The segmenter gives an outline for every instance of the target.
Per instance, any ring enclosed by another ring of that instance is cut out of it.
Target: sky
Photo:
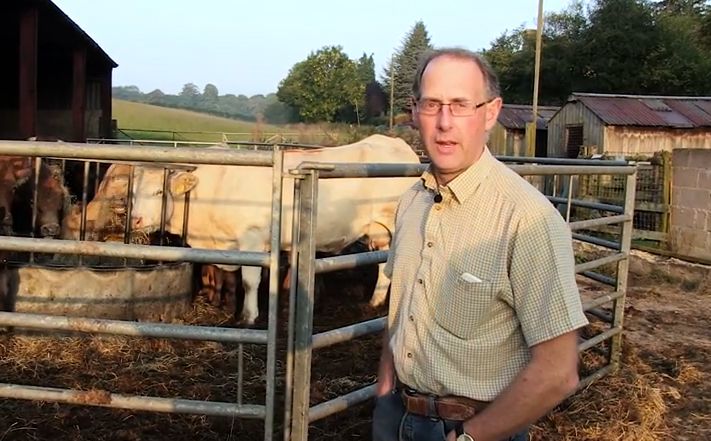
[[[99,44],[119,66],[114,71],[113,86],[136,85],[145,93],[158,88],[165,93],[178,93],[184,83],[193,82],[201,89],[208,83],[214,84],[221,94],[251,95],[273,93],[294,64],[306,58],[310,52],[327,45],[341,45],[350,58],[357,59],[364,53],[373,54],[378,78],[391,55],[417,20],[424,20],[434,46],[461,46],[474,50],[485,48],[504,31],[524,24],[535,29],[538,0],[499,0],[493,3],[470,0],[449,0],[395,1],[361,0],[357,2],[344,2],[319,0],[279,1],[202,0],[194,3],[163,0],[53,0],[65,13]],[[545,0],[544,11],[560,11],[569,4],[569,0]]]

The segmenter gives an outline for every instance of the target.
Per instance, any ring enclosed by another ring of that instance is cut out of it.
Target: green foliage
[[[360,121],[361,112],[365,107],[366,101],[365,97],[366,85],[375,77],[373,56],[363,55],[358,62],[351,60],[341,46],[325,46],[319,50],[311,53],[305,60],[297,63],[292,67],[285,79],[280,82],[277,93],[278,100],[293,109],[302,122]]]
[[[563,11],[546,15],[542,41],[539,104],[562,105],[572,91],[607,93],[665,95],[707,95],[711,84],[711,38],[706,26],[711,30],[711,15],[709,6],[702,0],[667,0],[656,2],[641,0],[593,0],[586,12],[581,1],[575,1]],[[499,75],[504,101],[510,103],[531,104],[533,87],[535,47],[535,32],[521,26],[500,35],[484,53]]]
[[[428,32],[425,25],[422,21],[417,21],[403,39],[401,46],[394,54],[383,71],[382,80],[384,89],[389,95],[391,86],[390,70],[392,65],[394,84],[393,100],[394,98],[393,109],[395,114],[409,110],[411,104],[412,86],[414,82],[416,72],[421,56],[426,52],[433,49]]]

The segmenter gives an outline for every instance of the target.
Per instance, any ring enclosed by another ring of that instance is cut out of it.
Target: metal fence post
[[[624,294],[613,301],[613,310],[612,327],[622,329],[623,327],[624,311],[626,295],[632,237],[636,196],[636,186],[637,170],[635,172],[626,176],[624,208],[624,214],[629,215],[629,219],[621,224],[620,247],[620,252],[628,254],[626,258],[619,261],[617,265],[616,290]],[[610,354],[610,364],[614,372],[619,366],[622,349],[622,331],[611,337]]]
[[[270,234],[270,267],[268,313],[267,344],[267,364],[266,395],[265,402],[266,408],[264,440],[271,441],[273,437],[274,427],[276,374],[277,315],[278,311],[280,250],[281,246],[282,200],[283,176],[283,152],[278,145],[273,145],[273,151],[272,212]]]
[[[285,389],[283,437],[284,441],[290,441],[291,437],[292,406],[293,404],[294,349],[296,306],[295,307],[298,276],[298,260],[300,228],[301,185],[302,181],[302,176],[294,176],[293,200],[292,215],[292,232],[289,270],[291,277],[291,282],[289,288],[288,306],[286,367],[285,380]]]
[[[313,319],[315,264],[315,239],[318,187],[318,171],[308,170],[301,185],[301,195],[299,221],[301,228],[299,240],[296,304],[295,337],[294,348],[294,385],[292,419],[292,440],[297,441],[307,441],[308,437],[310,402],[311,366],[313,343],[312,337]],[[292,284],[294,282],[292,272]]]

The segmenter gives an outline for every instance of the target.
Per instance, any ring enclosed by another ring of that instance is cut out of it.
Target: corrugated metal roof
[[[631,95],[616,95],[585,93],[573,93],[568,101],[579,101],[588,108],[607,125],[657,127],[682,128],[692,128],[711,127],[711,97],[657,96]]]
[[[508,129],[518,129],[525,130],[526,124],[532,121],[532,106],[528,105],[524,105],[504,104],[501,109],[499,114],[498,121],[501,125]],[[537,113],[537,129],[546,129],[548,120],[559,110],[559,107],[547,106],[538,106]]]

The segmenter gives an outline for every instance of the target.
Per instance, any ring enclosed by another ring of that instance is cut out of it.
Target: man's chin
[[[461,168],[461,162],[458,158],[447,156],[444,157],[440,156],[430,157],[432,163],[438,171],[446,174],[447,173],[455,172]]]

